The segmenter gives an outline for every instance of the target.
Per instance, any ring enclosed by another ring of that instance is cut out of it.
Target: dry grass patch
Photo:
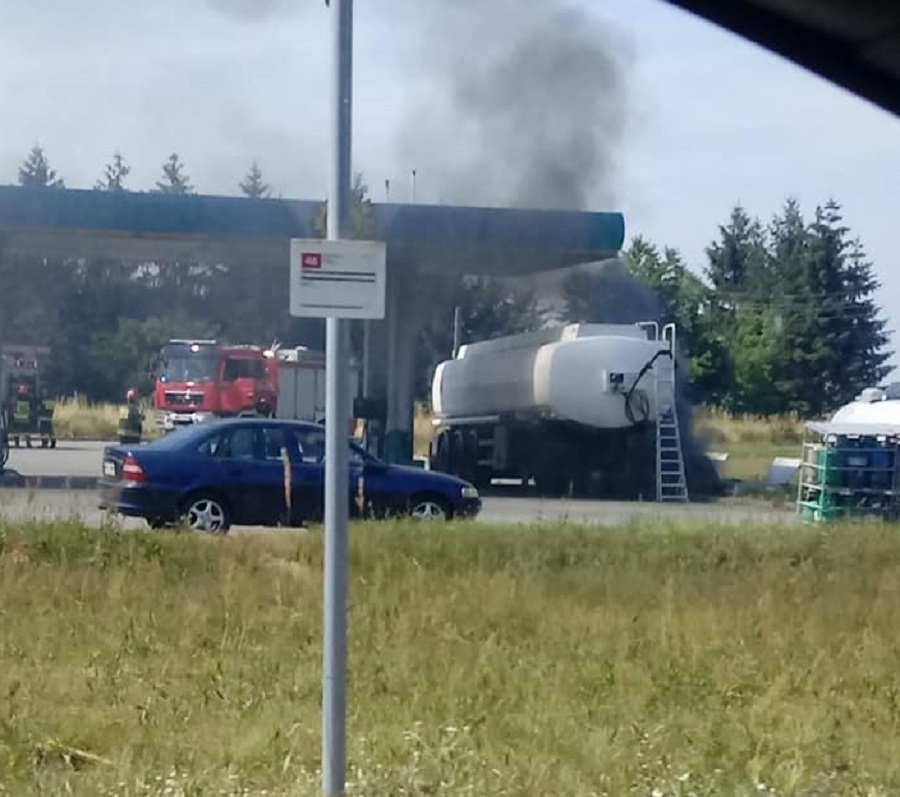
[[[457,523],[436,530],[406,524],[353,527],[350,551],[348,795],[751,795],[890,794],[900,793],[900,766],[896,754],[900,685],[900,545],[886,528],[692,530],[640,527],[600,531],[573,527],[495,528]],[[99,795],[318,794],[322,542],[319,534],[260,534],[225,538],[88,530],[75,525],[4,527],[0,578],[0,793]]]
[[[694,412],[693,427],[697,437],[709,446],[760,443],[781,445],[800,444],[803,434],[803,420],[795,414],[772,416],[734,415],[723,411],[709,408],[699,408]]]
[[[58,439],[92,440],[111,441],[117,439],[118,432],[119,410],[122,405],[109,403],[94,404],[86,401],[81,395],[58,401],[54,408],[53,421]],[[159,434],[152,422],[149,409],[145,408],[144,439],[151,439]]]

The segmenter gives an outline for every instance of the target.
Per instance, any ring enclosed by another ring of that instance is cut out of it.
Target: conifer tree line
[[[886,325],[874,296],[879,286],[861,242],[846,227],[837,201],[824,202],[808,219],[795,199],[789,199],[767,224],[750,217],[740,205],[734,208],[706,250],[705,263],[689,268],[677,249],[657,246],[639,235],[631,240],[622,258],[629,273],[658,292],[665,320],[675,320],[687,355],[693,402],[742,413],[820,416],[851,400],[864,387],[884,383],[891,355]],[[183,263],[125,264],[109,260],[41,260],[10,256],[0,248],[0,341],[50,345],[53,358],[46,378],[55,395],[81,394],[94,401],[117,401],[129,385],[149,390],[147,360],[171,337],[199,336],[265,344],[277,339],[286,345],[324,346],[324,326],[319,320],[290,318],[287,305],[288,264],[261,280],[251,263],[226,267]],[[484,277],[465,277],[422,287],[421,300],[430,303],[426,322],[418,337],[416,389],[419,398],[428,399],[431,370],[452,351],[454,308],[460,307],[464,342],[534,329],[549,322],[534,290]],[[19,185],[51,189],[67,187],[40,146],[35,145],[17,170]],[[565,286],[558,321],[604,321],[603,311],[585,301],[585,288],[576,279]],[[173,153],[163,163],[151,191],[181,195],[196,192],[180,155]],[[131,191],[130,167],[122,154],[116,152],[93,186],[96,191]],[[352,227],[356,238],[372,235],[371,202],[361,174],[353,185]],[[234,187],[248,198],[269,198],[274,192],[255,161]],[[324,207],[314,225],[316,234],[325,235]],[[362,347],[358,328],[353,343]]]

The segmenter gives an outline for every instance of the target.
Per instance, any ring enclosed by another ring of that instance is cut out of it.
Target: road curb
[[[27,476],[8,469],[0,476],[0,488],[7,488],[41,490],[92,490],[97,488],[98,477],[54,475]]]

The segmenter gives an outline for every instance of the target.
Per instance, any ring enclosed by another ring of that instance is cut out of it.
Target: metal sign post
[[[348,403],[349,333],[347,322],[336,315],[326,318],[326,400],[324,600],[322,740],[322,789],[325,797],[338,797],[344,794],[346,767],[346,580],[348,521],[348,446],[344,409]],[[330,190],[328,194],[327,239],[334,242],[349,237],[351,170],[352,91],[352,0],[331,0],[333,43],[333,134]]]
[[[385,310],[385,286],[386,248],[383,242],[349,240],[351,165],[352,52],[352,0],[325,0],[332,15],[333,69],[332,73],[333,129],[326,240],[292,239],[290,250],[290,312],[292,316],[326,318],[325,399],[324,592],[322,739],[322,790],[325,797],[340,797],[344,794],[346,768],[345,729],[347,546],[350,488],[348,422],[351,417],[349,319],[384,319]]]

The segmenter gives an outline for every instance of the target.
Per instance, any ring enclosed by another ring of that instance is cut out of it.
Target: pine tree
[[[262,173],[256,161],[254,160],[244,180],[239,185],[240,188],[244,195],[250,198],[269,198],[272,193],[271,187],[262,180]]]
[[[172,153],[163,165],[163,180],[157,181],[156,185],[159,192],[168,194],[183,195],[193,193],[193,188],[189,182],[189,177],[183,173],[184,165],[176,153]]]
[[[56,172],[50,168],[48,160],[42,146],[35,144],[26,159],[19,168],[18,173],[19,185],[29,187],[65,188],[64,180],[57,177]]]
[[[805,416],[815,411],[817,385],[821,372],[821,358],[818,352],[817,332],[815,328],[816,307],[814,297],[815,291],[810,282],[811,259],[810,238],[798,201],[792,197],[787,199],[780,215],[774,217],[770,226],[771,245],[770,260],[774,278],[771,292],[764,306],[769,307],[775,320],[771,373],[773,393],[778,396],[779,412],[793,411]]]
[[[95,189],[99,190],[114,191],[126,191],[124,182],[131,171],[131,167],[126,164],[122,155],[118,152],[116,152],[111,163],[107,164],[105,168],[103,177],[95,183]]]
[[[742,206],[738,205],[733,208],[727,225],[720,226],[719,230],[720,240],[710,245],[707,249],[708,264],[705,273],[714,289],[729,298],[746,289],[758,286],[764,274],[766,264],[764,235],[760,221],[751,219]]]
[[[887,323],[881,318],[872,297],[878,285],[859,241],[848,241],[848,228],[843,225],[840,206],[834,201],[830,201],[818,209],[810,229],[812,259],[810,273],[816,310],[814,326],[819,339],[822,371],[818,382],[821,388],[821,411],[834,409],[851,400],[865,387],[878,384],[891,370],[883,365],[892,355],[884,349],[888,341],[884,331]]]

